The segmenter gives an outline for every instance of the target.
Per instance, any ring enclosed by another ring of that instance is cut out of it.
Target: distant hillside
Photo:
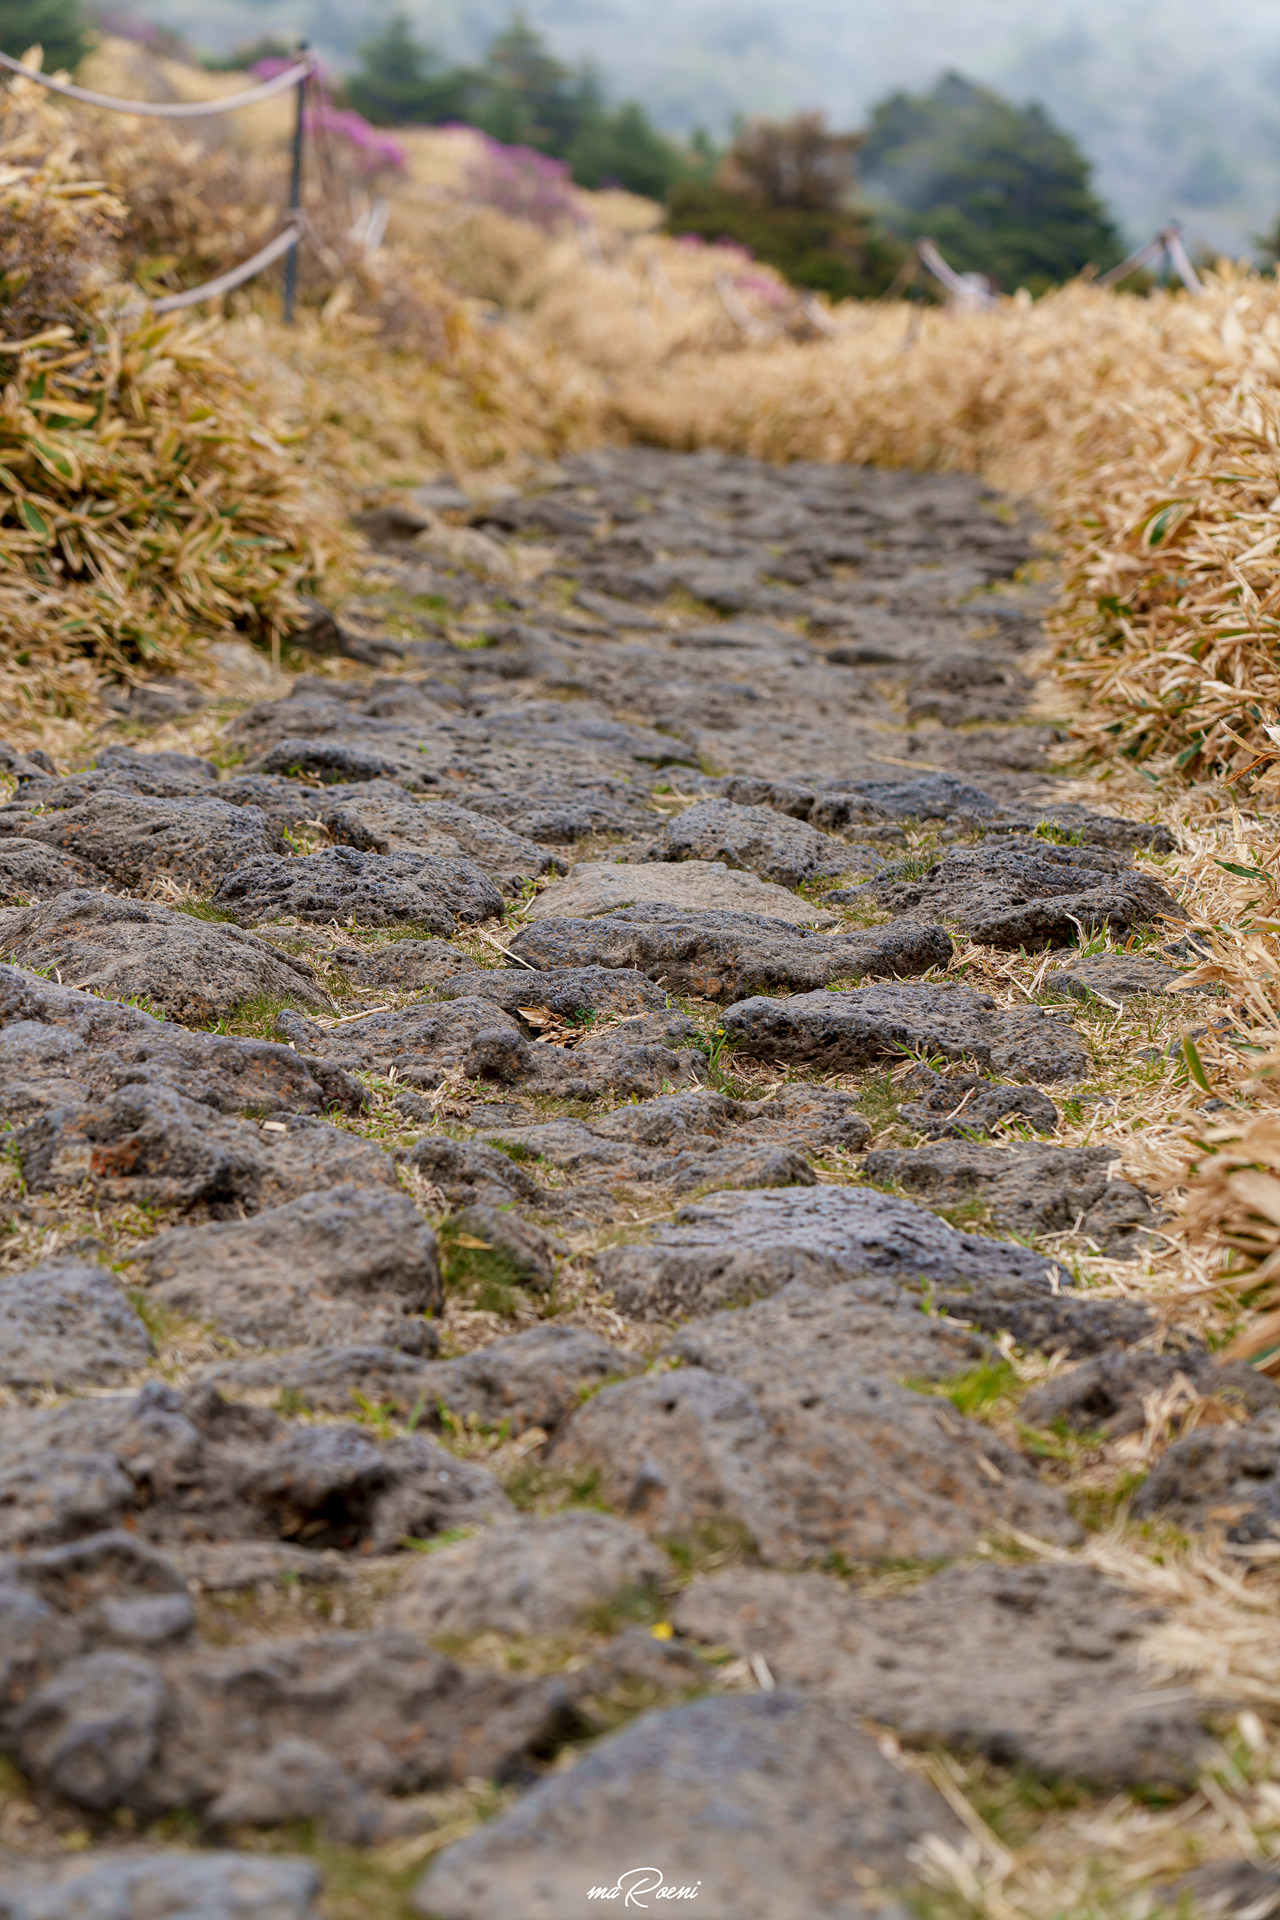
[[[1274,218],[1280,203],[1280,48],[1274,0],[1235,0],[1230,9],[1208,9],[1198,0],[1087,0],[859,0],[791,0],[786,7],[761,0],[531,0],[526,10],[566,58],[593,57],[613,94],[639,98],[671,130],[702,124],[721,134],[735,112],[823,105],[841,123],[860,120],[871,103],[895,87],[921,88],[949,65],[1020,100],[1038,97],[1094,158],[1098,188],[1132,237],[1141,237],[1173,214],[1182,219],[1193,242],[1239,251]],[[136,0],[136,11],[221,52],[264,32],[308,32],[323,54],[340,67],[389,7],[350,7],[328,0]],[[407,0],[420,32],[454,57],[477,51],[512,12],[503,0]]]

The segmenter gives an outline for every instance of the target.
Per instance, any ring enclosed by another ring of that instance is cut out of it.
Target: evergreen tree
[[[829,133],[821,113],[806,113],[784,122],[756,118],[743,126],[712,180],[705,179],[705,152],[700,156],[702,177],[682,179],[669,191],[669,230],[739,243],[797,285],[825,292],[835,299],[873,297],[886,287],[905,258],[906,247],[886,233],[854,196],[854,158],[860,145],[860,136]]]
[[[1072,139],[1036,104],[1022,109],[950,72],[926,95],[895,93],[874,109],[861,157],[867,180],[882,201],[886,220],[906,239],[931,235],[957,270],[983,272],[1007,290],[1023,284],[1036,293],[1079,273],[1090,261],[1103,269],[1123,257],[1119,236],[1090,185],[1090,166]]]
[[[43,68],[47,73],[75,70],[86,52],[85,27],[79,0],[0,0],[0,49],[18,59],[38,43],[43,49]]]
[[[435,54],[417,39],[407,16],[401,12],[391,15],[383,29],[359,49],[361,65],[345,86],[349,104],[376,125],[427,124],[470,117],[476,77],[465,69],[444,70]]]
[[[584,98],[582,80],[554,58],[541,36],[519,11],[513,15],[509,26],[491,43],[480,69],[476,125],[506,144],[525,144],[562,158],[577,133],[586,107],[594,103],[595,81],[589,81]]]
[[[567,155],[575,182],[592,189],[614,183],[632,192],[663,201],[680,168],[680,158],[674,147],[653,128],[642,108],[636,103],[625,103],[610,115],[601,113],[585,118]]]

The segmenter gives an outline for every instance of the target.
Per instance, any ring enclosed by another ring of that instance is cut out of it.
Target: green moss
[[[443,1281],[447,1291],[463,1296],[473,1308],[511,1318],[525,1301],[525,1276],[507,1251],[498,1245],[472,1244],[477,1238],[453,1221],[446,1220],[439,1229],[438,1238]]]
[[[970,1418],[985,1419],[1002,1403],[1016,1400],[1020,1391],[1020,1382],[1012,1365],[1004,1359],[988,1360],[941,1381],[928,1380],[912,1377],[903,1379],[901,1384],[913,1391],[949,1399],[958,1412]]]

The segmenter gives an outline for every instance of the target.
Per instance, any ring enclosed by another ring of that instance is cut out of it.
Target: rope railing
[[[302,236],[301,226],[291,225],[247,260],[214,279],[199,286],[153,301],[152,311],[161,315],[183,309],[223,295],[248,281],[298,244]]]
[[[1152,239],[1093,283],[1101,289],[1117,285],[1137,271],[1165,256],[1187,290],[1194,294],[1202,294],[1204,287],[1186,251],[1180,227],[1172,223],[1160,229]]]
[[[154,313],[162,315],[213,300],[245,283],[288,253],[284,301],[284,320],[291,324],[294,317],[297,247],[302,235],[301,204],[306,88],[317,69],[310,54],[256,86],[214,101],[170,103],[134,101],[103,94],[48,75],[0,51],[0,67],[55,94],[119,114],[171,119],[184,119],[222,115],[266,100],[291,89],[297,89],[296,114],[292,141],[289,225],[247,260],[202,285],[151,302]]]
[[[169,102],[132,101],[99,93],[59,79],[28,66],[0,51],[0,67],[60,95],[95,107],[126,114],[160,118],[192,118],[219,115],[261,102],[305,81],[315,69],[309,57],[254,87],[213,101]]]

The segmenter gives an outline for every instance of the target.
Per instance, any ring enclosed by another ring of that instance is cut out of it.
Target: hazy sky
[[[615,96],[639,98],[673,131],[700,124],[721,135],[735,113],[823,106],[839,124],[857,124],[871,103],[893,87],[923,88],[949,66],[1022,100],[1039,99],[1081,142],[1096,165],[1097,185],[1132,238],[1142,238],[1171,214],[1181,217],[1192,240],[1239,251],[1280,213],[1280,5],[1277,0],[1238,0],[1216,7],[1199,0],[531,0],[525,10],[567,59],[593,58]],[[323,53],[341,64],[392,9],[384,0],[134,0],[139,14],[171,24],[200,44],[224,50],[261,32],[310,32]],[[450,56],[472,55],[510,15],[510,0],[407,0],[420,32]]]

